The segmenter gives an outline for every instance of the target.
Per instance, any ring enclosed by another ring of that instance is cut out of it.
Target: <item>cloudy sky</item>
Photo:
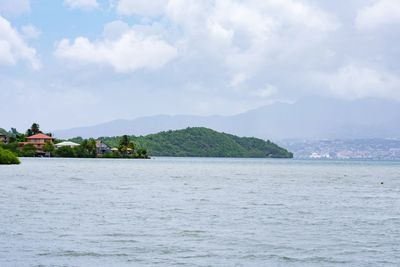
[[[293,102],[301,98],[316,97],[340,98],[348,100],[363,98],[383,98],[400,100],[400,0],[359,0],[337,1],[313,0],[63,0],[0,0],[0,127],[26,129],[32,121],[39,122],[46,130],[91,125],[115,119],[132,119],[140,116],[159,114],[234,114],[279,101]]]

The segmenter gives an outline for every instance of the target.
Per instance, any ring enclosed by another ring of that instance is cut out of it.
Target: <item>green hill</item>
[[[229,134],[217,132],[213,130],[205,128],[189,128],[181,130],[168,131],[155,134],[151,134],[146,136],[131,136],[131,140],[135,142],[140,147],[146,148],[150,156],[165,156],[188,157],[232,157],[255,158],[292,158],[293,154],[271,142],[255,138],[239,137]],[[102,140],[111,146],[117,147],[121,137],[103,137]]]

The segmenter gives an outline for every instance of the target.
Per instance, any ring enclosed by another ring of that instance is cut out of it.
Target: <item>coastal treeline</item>
[[[169,131],[143,136],[132,136],[129,138],[142,147],[146,147],[150,155],[155,156],[195,157],[232,157],[255,158],[292,158],[294,154],[268,140],[266,141],[261,139],[250,137],[240,137],[229,134],[217,132],[211,129],[200,127],[194,127],[181,130]],[[100,139],[113,146],[119,143],[121,137],[101,137]]]
[[[45,156],[50,157],[77,158],[147,158],[150,156],[191,157],[222,157],[245,158],[292,158],[293,154],[287,150],[268,140],[267,141],[252,137],[240,137],[225,133],[218,132],[211,129],[200,127],[188,128],[181,130],[169,131],[143,136],[130,136],[126,135],[111,137],[102,137],[95,139],[91,138],[85,139],[81,137],[77,137],[66,140],[62,140],[53,138],[51,133],[43,134],[38,124],[34,123],[25,133],[19,133],[15,128],[8,132],[3,130],[0,133],[7,134],[7,143],[0,143],[3,150],[7,150],[18,156],[23,157]]]
[[[9,131],[0,128],[0,135],[5,139],[0,141],[0,147],[8,159],[10,156],[9,152],[17,157],[32,157],[41,156],[52,157],[75,158],[148,158],[147,150],[145,148],[138,146],[127,136],[123,137],[115,148],[110,147],[108,144],[104,143],[100,140],[96,140],[92,138],[85,139],[81,138],[75,138],[76,146],[72,146],[68,145],[64,146],[57,146],[65,140],[53,138],[51,133],[44,133],[41,131],[38,123],[33,123],[32,126],[23,133],[18,132],[14,127]],[[30,141],[30,139],[41,134],[43,134],[37,138]]]

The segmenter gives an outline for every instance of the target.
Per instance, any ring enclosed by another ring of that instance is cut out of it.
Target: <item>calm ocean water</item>
[[[0,166],[0,266],[230,266],[400,266],[400,162],[334,162],[289,160],[157,158],[148,160],[52,159],[23,159],[20,166]]]

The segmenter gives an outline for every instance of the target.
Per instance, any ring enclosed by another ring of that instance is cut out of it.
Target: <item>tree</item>
[[[118,145],[123,146],[128,146],[129,144],[129,137],[126,135],[124,135],[121,137],[120,144]]]
[[[21,156],[26,157],[34,157],[36,154],[37,150],[35,146],[31,144],[25,144],[20,153]]]
[[[19,133],[16,129],[17,128],[11,128],[11,133],[16,136],[20,134]]]
[[[27,130],[26,133],[27,136],[31,136],[36,134],[43,133],[40,131],[40,127],[38,123],[33,123],[30,129]]]
[[[77,157],[82,158],[95,158],[96,156],[96,142],[94,139],[90,139],[86,140],[86,139],[81,142],[80,146],[75,148],[74,150],[76,154]]]
[[[148,158],[147,150],[143,148],[139,148],[136,153],[135,157],[140,158]]]
[[[18,142],[25,142],[26,140],[26,136],[28,135],[23,134],[19,134],[15,136],[17,137],[16,138]]]
[[[11,151],[16,154],[18,154],[19,150],[18,142],[13,141],[15,142],[10,142],[7,144],[1,144],[1,148],[2,146],[3,148]]]
[[[50,155],[54,152],[55,148],[52,142],[47,141],[44,146],[43,149],[44,152],[50,153]]]
[[[26,132],[26,136],[28,136],[28,137],[33,135],[33,133],[31,129],[28,129]]]
[[[130,138],[126,135],[123,135],[119,143],[118,149],[121,154],[125,157],[127,157],[128,153],[128,152],[133,154],[135,146],[133,142],[130,142]]]
[[[17,141],[16,137],[12,136],[10,137],[9,137],[8,141],[9,143],[13,143]]]
[[[96,151],[96,141],[92,138],[91,138],[87,140],[86,145],[86,149],[90,157],[95,158],[97,154]]]
[[[39,124],[35,123],[33,123],[31,127],[31,130],[33,135],[38,134],[43,132],[40,131],[40,127]]]
[[[72,158],[76,156],[74,149],[68,146],[58,148],[55,152],[56,156],[61,157],[68,158]]]

